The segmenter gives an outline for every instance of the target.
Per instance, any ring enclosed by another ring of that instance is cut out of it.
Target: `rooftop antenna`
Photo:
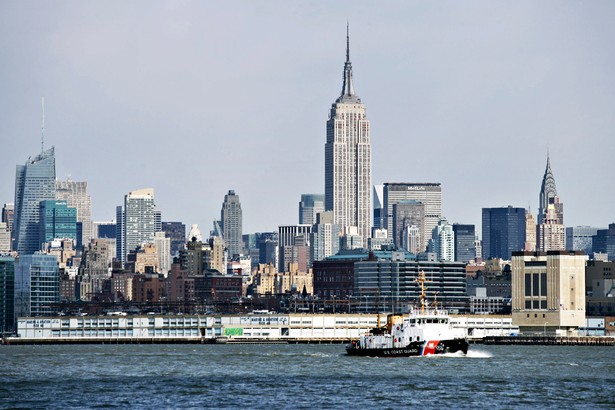
[[[45,152],[44,151],[44,127],[45,123],[44,104],[44,97],[42,97],[42,116],[41,135],[41,153]]]
[[[346,62],[347,62],[351,61],[349,59],[349,21],[347,21],[347,43],[346,58]]]

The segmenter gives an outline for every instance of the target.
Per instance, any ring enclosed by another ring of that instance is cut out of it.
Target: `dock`
[[[488,336],[483,338],[483,343],[487,345],[554,345],[585,346],[615,346],[615,337],[589,336],[559,336],[537,335],[521,335],[517,336]]]

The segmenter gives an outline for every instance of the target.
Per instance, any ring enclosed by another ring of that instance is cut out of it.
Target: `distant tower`
[[[230,258],[231,257],[236,254],[242,254],[242,211],[240,202],[238,197],[233,190],[229,190],[227,195],[225,196],[221,211],[221,219],[223,235]]]
[[[41,243],[39,243],[39,203],[44,200],[54,200],[56,195],[55,186],[55,162],[54,147],[42,152],[33,159],[28,159],[25,165],[17,165],[15,184],[15,207],[13,236],[14,240],[14,246],[20,255],[29,255],[41,249]]]
[[[526,238],[525,208],[508,207],[492,208],[482,208],[482,257],[486,260],[492,258],[501,258],[509,261],[513,252],[523,250]]]
[[[539,224],[543,223],[550,203],[556,203],[554,198],[558,196],[554,177],[551,168],[549,155],[547,157],[547,162],[545,172],[542,181],[539,198],[538,223]],[[563,204],[558,201],[558,205],[554,208],[557,213],[557,220],[559,224],[563,224]]]
[[[147,188],[129,192],[124,198],[124,207],[117,207],[116,213],[118,224],[117,234],[118,240],[118,256],[124,264],[126,261],[126,256],[140,245],[154,243],[155,221],[154,188]]]
[[[453,262],[455,259],[455,237],[452,225],[450,225],[446,219],[442,218],[432,232],[433,253],[435,252],[439,261],[446,261]]]
[[[316,215],[321,212],[324,212],[324,194],[301,194],[301,200],[299,204],[299,224],[307,224],[312,225],[316,223]]]
[[[343,73],[343,85],[341,95],[332,105],[327,123],[327,132],[325,150],[325,210],[333,211],[334,223],[342,228],[354,226],[358,228],[358,233],[363,237],[363,246],[367,249],[367,241],[370,236],[373,216],[371,162],[370,124],[367,118],[365,106],[355,92],[352,79],[352,68],[349,56],[349,37],[347,29],[347,39],[346,60]]]
[[[65,181],[56,181],[56,199],[66,201],[68,206],[76,209],[76,214],[77,222],[81,222],[82,226],[82,235],[78,240],[83,246],[87,246],[94,237],[92,218],[92,207],[91,198],[87,190],[87,181],[72,181],[70,177]]]
[[[551,168],[549,155],[547,157],[547,163],[541,186],[539,198],[539,204],[538,222],[536,234],[536,249],[544,252],[554,250],[565,250],[565,228],[563,220],[563,206],[557,193],[554,177]]]

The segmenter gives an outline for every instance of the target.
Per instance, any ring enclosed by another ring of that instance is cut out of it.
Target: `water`
[[[471,346],[467,356],[460,355],[405,358],[366,358],[346,356],[342,345],[78,345],[74,346],[0,346],[0,408],[237,408],[365,408],[369,407],[397,409],[414,407],[433,408],[615,408],[615,349],[611,347],[535,346]]]

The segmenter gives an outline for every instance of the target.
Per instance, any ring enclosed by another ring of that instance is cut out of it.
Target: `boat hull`
[[[405,347],[385,348],[362,348],[355,344],[349,345],[346,349],[348,355],[356,356],[377,357],[401,357],[424,356],[434,354],[440,354],[462,352],[467,355],[468,345],[467,339],[452,339],[450,340],[431,341],[427,342],[423,341],[412,342]]]

